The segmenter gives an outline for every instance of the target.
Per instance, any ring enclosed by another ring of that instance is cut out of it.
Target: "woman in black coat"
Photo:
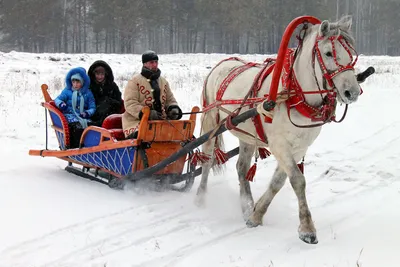
[[[114,82],[114,78],[112,70],[110,66],[104,61],[98,60],[93,63],[90,67],[88,71],[89,76],[91,81],[90,88],[94,96],[96,103],[96,113],[90,118],[94,123],[94,125],[101,126],[105,118],[111,114],[120,113],[123,103],[120,90],[116,83]]]

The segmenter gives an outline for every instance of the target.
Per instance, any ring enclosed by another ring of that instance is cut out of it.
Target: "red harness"
[[[319,41],[326,40],[322,37],[317,38],[314,46],[312,63],[315,67],[315,57],[317,59],[322,71],[324,78],[332,89],[327,89],[321,90],[317,81],[318,90],[305,92],[302,89],[297,80],[293,70],[293,66],[295,59],[295,49],[288,49],[285,58],[283,69],[283,74],[281,80],[284,90],[280,95],[288,94],[289,98],[286,101],[288,115],[290,120],[290,109],[295,108],[299,113],[315,122],[319,121],[322,123],[304,126],[293,124],[298,127],[311,127],[320,126],[328,122],[335,121],[336,99],[336,94],[333,81],[333,77],[342,72],[349,70],[353,70],[358,57],[358,55],[354,61],[350,50],[355,51],[353,47],[341,36],[332,36],[328,38],[332,44],[332,52],[334,60],[338,69],[334,71],[327,70],[318,46]],[[222,82],[217,92],[216,101],[208,106],[205,95],[205,88],[207,83],[208,77],[206,78],[203,89],[203,113],[213,108],[225,105],[235,105],[248,106],[252,107],[256,104],[268,99],[268,94],[258,98],[259,91],[264,81],[272,71],[275,65],[275,59],[267,59],[263,64],[259,64],[245,61],[236,57],[232,57],[221,61],[214,68],[214,69],[223,62],[231,60],[241,61],[243,65],[237,67],[232,70]],[[227,88],[231,82],[243,72],[253,67],[261,67],[262,67],[258,74],[257,74],[249,91],[245,98],[240,100],[236,99],[224,100],[222,98]],[[338,40],[350,56],[351,62],[345,66],[339,64],[337,60],[336,50],[334,44],[334,40]],[[322,105],[318,107],[314,107],[308,104],[305,99],[305,94],[320,94],[323,99]],[[267,143],[267,139],[262,124],[259,114],[253,120],[257,134],[262,141]],[[265,117],[265,122],[273,122],[269,117]],[[237,129],[242,132],[244,131]]]
[[[230,71],[230,72],[225,78],[222,82],[219,89],[218,89],[215,102],[209,105],[207,105],[205,97],[205,88],[207,83],[208,77],[206,79],[204,84],[203,93],[203,113],[213,108],[218,107],[225,105],[235,105],[248,106],[253,107],[255,104],[260,103],[265,100],[267,95],[263,97],[258,97],[259,90],[260,90],[263,83],[268,76],[272,72],[274,65],[274,59],[268,59],[262,64],[251,62],[247,62],[239,58],[235,57],[231,57],[220,62],[213,68],[215,68],[223,62],[231,60],[239,61],[243,63],[243,65],[237,67]],[[253,82],[245,99],[235,99],[223,100],[222,98],[227,88],[232,81],[242,73],[253,67],[261,67],[261,69],[256,76]],[[261,120],[260,115],[258,115],[252,119],[256,129],[257,134],[263,142],[267,143],[267,139],[265,134],[263,128]],[[238,129],[235,129],[243,132],[245,132]]]

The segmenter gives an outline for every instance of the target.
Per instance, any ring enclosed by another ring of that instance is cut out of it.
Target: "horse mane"
[[[352,18],[349,14],[345,16],[341,17],[338,21],[330,23],[331,34],[329,35],[343,36],[343,37],[350,45],[354,46],[355,44],[355,40],[352,33],[350,29],[352,24]]]

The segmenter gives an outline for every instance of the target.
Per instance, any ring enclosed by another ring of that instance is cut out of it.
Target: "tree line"
[[[321,19],[338,20],[341,16],[350,14],[353,18],[353,33],[357,42],[357,52],[365,54],[378,54],[399,55],[400,30],[398,24],[400,17],[400,0],[226,0],[55,0],[0,0],[0,49],[30,52],[97,53],[140,53],[150,48],[160,53],[253,53],[268,54],[277,52],[283,32],[290,21],[296,17],[304,15],[311,15]]]

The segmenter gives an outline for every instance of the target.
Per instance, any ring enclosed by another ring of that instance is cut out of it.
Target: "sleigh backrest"
[[[42,84],[41,89],[45,102],[42,103],[42,105],[49,113],[52,124],[51,126],[55,131],[57,139],[59,144],[59,148],[62,150],[68,149],[70,144],[70,135],[68,126],[68,122],[63,114],[56,106],[48,91],[48,87],[47,84]]]
[[[64,115],[56,106],[54,101],[49,101],[51,102],[46,102],[42,103],[43,107],[46,108],[49,113],[51,120],[52,124],[51,126],[55,131],[56,135],[59,145],[60,149],[63,150],[68,149],[70,144],[70,135],[68,125],[68,123]]]

